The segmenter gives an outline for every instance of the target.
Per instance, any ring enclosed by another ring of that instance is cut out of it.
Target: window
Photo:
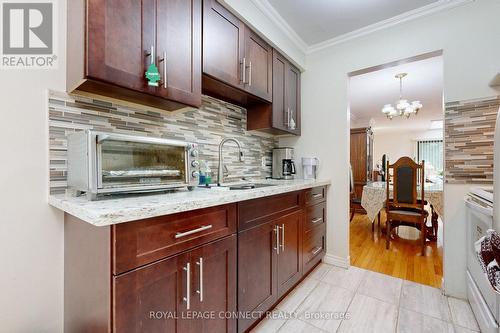
[[[422,141],[417,141],[417,163],[419,163],[424,159],[426,170],[434,170],[439,175],[443,175],[443,140],[424,140]]]

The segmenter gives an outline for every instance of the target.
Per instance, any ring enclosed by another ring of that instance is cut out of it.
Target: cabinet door
[[[137,269],[114,278],[113,289],[114,306],[113,311],[113,320],[114,332],[126,333],[131,332],[177,332],[181,333],[190,332],[197,332],[194,320],[182,319],[182,313],[188,310],[187,303],[184,299],[187,295],[188,289],[193,290],[193,280],[188,274],[187,265],[190,257],[186,254],[182,254],[175,257],[163,260],[149,266]],[[194,311],[193,292],[191,292],[190,311]],[[188,268],[192,272],[193,266]],[[190,288],[186,285],[190,281]],[[181,319],[174,319],[175,315]]]
[[[301,105],[300,98],[300,72],[297,68],[290,64],[288,64],[286,74],[286,87],[287,113],[286,122],[288,131],[299,136],[301,132],[300,124],[301,126],[301,118],[300,109]]]
[[[242,65],[244,41],[244,26],[242,22],[214,0],[204,0],[203,21],[203,72],[223,82],[238,88],[243,88],[242,75]]]
[[[268,310],[275,302],[278,298],[276,271],[276,259],[277,255],[276,242],[276,223],[269,222],[240,233],[238,241],[238,309],[239,313],[247,311],[256,313]],[[258,318],[240,318],[238,321],[238,332],[243,332],[256,322]]]
[[[284,57],[275,50],[273,50],[273,96],[272,107],[273,127],[277,129],[283,130],[287,130],[286,114],[287,110],[287,106],[285,86],[286,85],[287,61]]]
[[[151,48],[154,47],[155,7],[155,0],[88,0],[87,11],[87,52],[86,73],[88,77],[139,91],[149,91],[145,77],[146,66],[150,63],[152,55],[150,53]]]
[[[272,51],[272,47],[251,30],[247,27],[245,27],[245,44],[244,48],[245,54],[245,90],[267,101],[272,101],[272,66],[273,62]]]
[[[189,105],[201,106],[201,51],[202,15],[201,0],[157,0],[157,26],[156,30],[157,50],[157,62],[161,77],[160,85],[157,89],[159,95],[166,98]]]
[[[303,215],[302,211],[298,211],[284,216],[274,222],[279,226],[280,251],[277,257],[277,275],[278,297],[283,295],[293,286],[299,281],[302,275],[302,223]]]
[[[199,321],[199,328],[196,332],[205,333],[217,332],[220,333],[236,333],[236,318],[226,318],[218,315],[221,313],[234,313],[236,310],[236,294],[237,292],[236,281],[237,274],[236,269],[236,253],[237,249],[236,234],[229,237],[203,246],[195,250],[190,253],[193,270],[194,286],[196,295],[195,298],[199,305],[199,311],[215,314],[214,318]]]

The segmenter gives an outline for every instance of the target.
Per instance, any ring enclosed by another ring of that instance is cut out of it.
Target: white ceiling
[[[398,0],[267,0],[271,5],[288,24],[300,37],[304,42],[310,46],[360,29],[411,11],[443,1],[441,0]]]
[[[375,132],[420,131],[430,130],[431,121],[443,119],[443,65],[441,56],[431,58],[408,63],[351,77],[349,89],[350,99],[351,127],[364,126],[371,124]],[[408,119],[399,117],[389,120],[382,114],[381,109],[384,104],[394,104],[399,98],[399,80],[394,78],[395,74],[404,72],[409,75],[403,79],[403,98],[410,100],[420,100],[424,106],[417,115],[413,115]]]

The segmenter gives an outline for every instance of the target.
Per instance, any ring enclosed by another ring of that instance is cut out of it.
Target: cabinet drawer
[[[301,196],[302,192],[298,191],[296,192],[286,193],[273,196],[249,200],[238,203],[238,225],[239,231],[245,230],[280,217],[293,211],[301,208]]]
[[[120,224],[113,226],[113,246],[114,260],[113,273],[118,274],[152,262],[178,253],[194,247],[226,236],[236,232],[236,204],[230,204],[154,218],[139,221]]]
[[[324,187],[317,187],[309,189],[305,191],[305,201],[306,205],[310,205],[325,201],[326,197],[326,187],[322,186]]]
[[[309,206],[306,209],[306,218],[304,226],[304,232],[306,233],[313,228],[320,225],[324,225],[326,222],[326,202],[321,203]]]
[[[311,231],[304,241],[303,246],[303,272],[306,273],[321,260],[325,253],[326,247],[326,230],[325,225],[312,229]]]

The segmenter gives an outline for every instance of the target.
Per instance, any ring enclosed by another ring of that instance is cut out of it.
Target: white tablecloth
[[[362,207],[366,210],[368,218],[372,221],[377,217],[377,215],[385,205],[386,197],[386,182],[372,182],[364,186],[361,201]],[[443,217],[443,184],[426,184],[424,190],[424,198],[430,204],[432,204],[437,214]],[[390,196],[392,196],[392,186],[390,189]],[[418,191],[419,195],[420,191]]]

